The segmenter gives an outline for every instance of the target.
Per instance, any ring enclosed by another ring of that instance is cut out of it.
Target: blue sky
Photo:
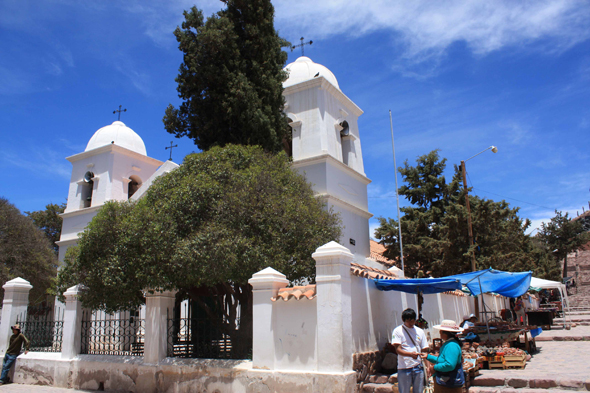
[[[398,166],[436,148],[448,159],[447,176],[452,177],[452,166],[493,144],[499,147],[498,154],[487,152],[466,163],[470,183],[475,194],[521,207],[521,216],[533,220],[533,228],[552,217],[555,208],[576,215],[590,201],[590,3],[586,1],[403,1],[303,1],[275,1],[276,27],[282,36],[296,44],[301,36],[314,41],[304,54],[333,71],[343,92],[365,112],[358,121],[367,176],[373,181],[369,187],[369,210],[376,216],[395,217],[395,185],[388,110],[392,109]],[[117,119],[112,113],[120,104],[127,109],[121,119],[144,139],[148,154],[163,161],[169,157],[165,148],[172,141],[180,146],[172,152],[175,163],[197,149],[189,139],[175,139],[163,129],[162,118],[167,104],[178,105],[175,79],[182,57],[172,32],[183,20],[182,11],[193,5],[191,1],[143,1],[3,0],[0,6],[0,193],[23,211],[41,210],[48,202],[63,203],[67,195],[71,166],[64,158],[82,151],[95,131]],[[209,0],[196,3],[208,15],[220,9],[223,3]],[[301,54],[297,50],[288,56],[291,63]]]

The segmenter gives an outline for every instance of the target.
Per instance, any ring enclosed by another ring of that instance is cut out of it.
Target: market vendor
[[[526,318],[526,313],[525,304],[522,296],[521,296],[516,299],[515,304],[514,310],[516,314],[517,323],[519,326],[526,325],[527,325]]]
[[[461,326],[464,329],[470,328],[475,326],[475,324],[478,320],[478,318],[474,315],[476,314],[470,314],[468,318],[464,320]]]
[[[434,393],[461,393],[465,380],[464,372],[462,362],[462,354],[461,345],[456,335],[464,330],[452,320],[443,320],[440,325],[434,326],[434,329],[438,329],[443,343],[438,357],[430,354],[419,354],[422,358],[427,360],[434,365],[430,367],[434,374]]]

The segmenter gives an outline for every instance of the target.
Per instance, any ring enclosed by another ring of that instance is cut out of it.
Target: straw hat
[[[18,324],[16,324],[10,328],[15,329],[20,331],[21,329],[20,325]]]
[[[451,320],[443,320],[440,325],[435,325],[434,328],[439,330],[452,332],[456,333],[459,333],[463,331],[463,329],[457,325],[455,321]]]

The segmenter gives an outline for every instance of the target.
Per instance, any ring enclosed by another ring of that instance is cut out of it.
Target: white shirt
[[[408,328],[404,325],[400,325],[393,331],[391,343],[401,345],[401,349],[405,351],[419,353],[424,349],[429,347],[426,337],[425,332],[421,329],[415,326],[412,328]],[[403,356],[398,354],[398,369],[405,369],[412,368],[421,364],[421,358],[414,359],[408,356]],[[416,345],[412,342],[412,338],[416,344]]]

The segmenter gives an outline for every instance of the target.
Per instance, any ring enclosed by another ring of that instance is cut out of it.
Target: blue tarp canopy
[[[449,291],[452,291],[456,289],[461,289],[461,283],[459,279],[445,278],[425,278],[421,279],[404,279],[400,280],[374,279],[377,289],[384,291],[389,291],[393,290],[416,294],[419,292],[425,294],[432,294]]]
[[[448,279],[457,279],[470,290],[472,294],[476,296],[482,293],[494,292],[503,296],[514,298],[524,294],[529,290],[532,275],[532,271],[515,273],[496,270],[491,268],[489,269],[445,277]]]

